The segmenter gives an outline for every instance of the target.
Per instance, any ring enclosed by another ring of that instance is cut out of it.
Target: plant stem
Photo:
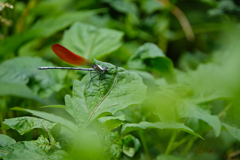
[[[147,144],[145,138],[144,131],[143,130],[139,130],[139,133],[140,139],[142,143],[144,151],[146,155],[146,159],[149,160],[151,160],[151,157],[148,150]]]
[[[186,156],[189,151],[191,148],[193,144],[197,139],[199,137],[194,136],[191,140],[190,139],[184,150],[182,154],[182,156]]]
[[[169,155],[169,154],[172,150],[173,145],[177,135],[177,130],[175,130],[172,135],[167,147],[166,152],[165,150],[165,155]]]

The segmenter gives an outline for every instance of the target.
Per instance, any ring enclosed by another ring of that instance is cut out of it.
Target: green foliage
[[[70,160],[121,159],[192,160],[209,159],[213,160],[226,159],[236,159],[238,155],[240,136],[239,100],[240,90],[239,80],[240,54],[239,40],[240,34],[239,14],[240,8],[238,2],[231,0],[227,1],[203,0],[194,1],[142,0],[137,1],[129,0],[92,0],[86,1],[66,0],[60,1],[54,0],[30,1],[1,1],[0,6],[0,117],[1,126],[0,135],[0,159],[6,160],[15,159],[29,159]],[[52,52],[51,47],[54,43],[59,43],[78,55],[87,58],[108,71],[103,76],[83,71],[57,70],[37,70],[43,66],[63,66],[67,65]],[[14,10],[9,6],[13,2]]]

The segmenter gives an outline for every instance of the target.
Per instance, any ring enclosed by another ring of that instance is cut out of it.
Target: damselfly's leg
[[[108,81],[107,81],[105,77],[105,73],[103,71],[103,78],[108,84],[109,85],[110,85]]]
[[[90,85],[93,79],[101,73],[99,72],[90,72],[90,77],[91,75],[91,73],[98,73],[92,77],[91,78],[91,80],[90,80],[88,88],[90,88]]]
[[[107,90],[107,89],[102,81],[102,78],[106,76],[105,75],[104,72],[100,72],[100,80],[106,90]]]

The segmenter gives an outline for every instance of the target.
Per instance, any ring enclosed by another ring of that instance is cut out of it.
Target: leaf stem
[[[219,119],[220,118],[225,115],[227,111],[232,105],[232,103],[229,103],[218,115]]]
[[[146,159],[149,160],[151,160],[151,158],[150,154],[148,150],[147,144],[145,139],[144,132],[143,130],[139,130],[139,133],[140,139],[142,143],[144,151],[146,155]]]
[[[174,142],[177,136],[177,132],[179,131],[175,130],[172,135],[167,147],[166,152],[165,150],[165,155],[169,155],[169,154],[172,150]]]
[[[182,156],[186,156],[187,154],[190,150],[193,144],[193,143],[199,138],[195,136],[191,139],[190,139],[185,148],[182,154]]]

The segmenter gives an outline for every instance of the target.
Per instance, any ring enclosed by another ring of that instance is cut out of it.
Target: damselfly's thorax
[[[99,65],[94,65],[93,68],[95,71],[102,72],[107,72],[108,70],[108,68],[104,68]]]

